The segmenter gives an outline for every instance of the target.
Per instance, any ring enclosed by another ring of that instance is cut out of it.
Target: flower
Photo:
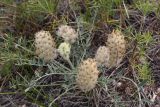
[[[65,59],[69,59],[71,46],[69,43],[64,42],[60,44],[58,48],[58,51],[63,58]]]
[[[42,30],[38,32],[35,34],[35,41],[36,55],[41,58],[45,60],[43,61],[47,61],[46,62],[54,60],[57,56],[57,54],[55,46],[55,42],[50,33],[48,32],[50,31],[46,31]]]
[[[78,68],[78,72],[76,80],[78,87],[84,92],[86,92],[92,90],[96,85],[98,77],[99,71],[97,69],[96,61],[94,59],[88,58],[88,59],[81,62]]]
[[[104,65],[108,66],[109,59],[110,53],[109,52],[109,48],[108,48],[105,46],[100,46],[97,51],[95,57],[95,59],[97,63],[97,65]]]
[[[106,44],[109,49],[110,53],[109,64],[108,66],[110,67],[117,66],[122,60],[125,54],[126,48],[126,42],[124,38],[124,35],[119,30],[115,30],[117,31],[113,31],[108,37],[108,39],[106,43]]]
[[[78,39],[78,33],[70,26],[66,25],[62,25],[58,28],[57,35],[61,37],[66,41],[64,42],[74,43],[76,39],[77,37]]]

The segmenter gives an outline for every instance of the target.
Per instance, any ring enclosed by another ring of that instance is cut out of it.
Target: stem
[[[75,69],[71,61],[69,60],[71,59],[66,59],[70,66],[72,70]]]
[[[53,107],[52,106],[55,102],[56,101],[59,99],[69,91],[75,88],[76,88],[76,86],[74,87],[67,89],[69,88],[67,88],[64,93],[61,94],[52,101],[49,105],[49,107]]]
[[[138,92],[139,100],[139,106],[137,107],[143,107],[141,105],[142,101],[140,93],[140,90],[138,86],[134,81],[129,78],[122,76],[123,77],[119,77],[130,81],[136,86]]]

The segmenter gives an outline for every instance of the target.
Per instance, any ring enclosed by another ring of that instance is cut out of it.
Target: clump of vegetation
[[[152,39],[151,33],[147,32],[142,34],[137,34],[137,38],[136,36],[137,42],[139,53],[139,59],[140,63],[136,65],[137,70],[138,74],[140,80],[146,81],[150,84],[152,84],[153,81],[151,75],[152,77],[151,72],[146,56],[147,57],[146,51],[150,43],[151,44],[153,41],[153,37]]]
[[[145,15],[143,16],[147,16],[148,13],[153,12],[157,13],[158,7],[157,8],[158,4],[155,0],[147,1],[143,0],[139,1],[139,0],[135,3],[136,5],[136,7]]]
[[[152,78],[151,69],[150,70],[149,65],[146,61],[144,64],[140,64],[136,66],[138,71],[138,75],[140,80],[146,82],[148,84],[152,84],[154,82]]]
[[[10,0],[0,0],[0,24],[3,22],[4,27],[0,25],[0,96],[0,106],[27,106],[32,107],[36,106],[49,107],[59,106],[68,107],[74,106],[78,107],[83,106],[95,106],[100,107],[121,106],[130,107],[155,106],[160,105],[157,92],[159,80],[152,75],[158,75],[159,67],[160,62],[158,58],[159,48],[159,40],[156,38],[159,33],[159,3],[153,0],[148,1],[136,0],[79,0],[21,0],[16,1]],[[13,9],[14,12],[9,12]]]

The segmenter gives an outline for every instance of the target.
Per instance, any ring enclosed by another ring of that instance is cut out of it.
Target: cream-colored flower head
[[[45,60],[43,61],[47,61],[46,62],[54,60],[57,56],[57,54],[55,46],[55,42],[50,33],[48,32],[50,31],[46,31],[42,30],[38,32],[35,34],[35,41],[36,55],[41,58]]]
[[[110,53],[109,52],[109,48],[108,48],[105,46],[100,46],[97,51],[95,56],[95,60],[96,60],[98,66],[101,65],[103,65],[108,66]]]
[[[96,85],[98,77],[99,71],[97,69],[96,61],[94,59],[88,58],[89,59],[85,60],[81,63],[80,64],[78,68],[78,72],[76,80],[78,87],[84,92],[86,92],[92,90]]]
[[[61,37],[66,41],[64,42],[74,43],[76,39],[77,37],[78,39],[78,34],[75,30],[75,28],[74,30],[71,26],[65,25],[61,25],[58,29],[57,35]]]
[[[65,59],[69,59],[70,54],[71,46],[69,43],[65,42],[64,42],[60,44],[58,48],[58,51],[63,58]]]
[[[113,31],[108,37],[108,39],[106,43],[106,44],[108,47],[110,51],[109,66],[110,67],[117,66],[122,60],[125,54],[126,48],[126,42],[124,38],[124,35],[118,30]]]

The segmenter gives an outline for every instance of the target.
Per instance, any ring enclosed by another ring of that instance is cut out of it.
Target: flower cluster
[[[126,48],[126,43],[124,37],[124,36],[120,31],[116,30],[115,29],[108,37],[108,39],[106,43],[106,46],[100,46],[97,51],[95,55],[95,58],[89,58],[85,60],[82,61],[79,65],[77,69],[77,75],[76,82],[79,88],[84,92],[90,91],[91,90],[96,86],[99,72],[97,69],[97,66],[101,65],[105,65],[107,67],[113,67],[118,65],[122,60],[124,56]],[[70,55],[71,48],[71,44],[75,42],[75,41],[78,36],[78,34],[71,26],[63,25],[61,26],[60,26],[57,32],[58,36],[62,37],[64,40],[64,42],[59,45],[58,48],[59,49],[56,49],[56,45],[54,40],[51,35],[48,31],[44,31],[42,30],[36,33],[35,35],[35,39],[36,55],[37,55],[41,58],[43,58],[46,62],[54,60],[57,56],[57,51],[65,60],[70,61],[69,59]]]
[[[123,58],[125,54],[126,46],[126,42],[124,38],[124,35],[118,30],[114,31],[108,36],[108,39],[106,43],[106,46],[103,46],[99,47],[95,56],[96,62],[97,60],[98,65],[104,65],[108,67],[113,67],[119,65]]]
[[[63,38],[65,42],[74,43],[77,37],[78,37],[78,33],[70,26],[66,25],[62,25],[58,28],[57,35]]]
[[[97,82],[99,71],[97,69],[96,61],[93,59],[89,58],[86,60],[82,61],[78,68],[78,72],[76,80],[78,87],[84,92],[90,91],[90,90],[94,88]]]
[[[106,44],[108,47],[110,51],[109,68],[110,67],[117,66],[122,60],[125,54],[126,48],[126,42],[124,38],[124,35],[118,30],[116,30],[114,31],[108,36],[108,40],[107,40]]]
[[[64,42],[60,44],[58,48],[58,51],[63,58],[68,60],[69,58],[71,46],[69,43],[65,42]]]
[[[95,59],[97,63],[97,65],[103,65],[108,66],[109,59],[110,53],[109,52],[109,48],[108,48],[105,46],[100,46],[97,51],[95,57]]]
[[[51,34],[47,31],[42,30],[38,32],[35,34],[35,43],[36,53],[35,51],[36,55],[37,55],[41,58],[45,60],[46,62],[54,60],[57,56],[57,53],[55,48],[56,48],[54,39],[52,38]]]
[[[57,57],[57,50],[55,45],[55,41],[54,40],[49,32],[50,31],[46,31],[42,30],[38,32],[35,35],[35,43],[36,51],[36,55],[40,56],[38,57],[44,59],[46,62],[51,61]],[[59,48],[58,46],[58,51],[61,56],[65,59],[69,59],[70,52],[71,46],[71,44],[75,42],[76,38],[78,37],[78,33],[70,26],[66,25],[61,25],[59,28],[57,33],[58,35],[59,36],[63,38],[65,42],[60,44]]]

